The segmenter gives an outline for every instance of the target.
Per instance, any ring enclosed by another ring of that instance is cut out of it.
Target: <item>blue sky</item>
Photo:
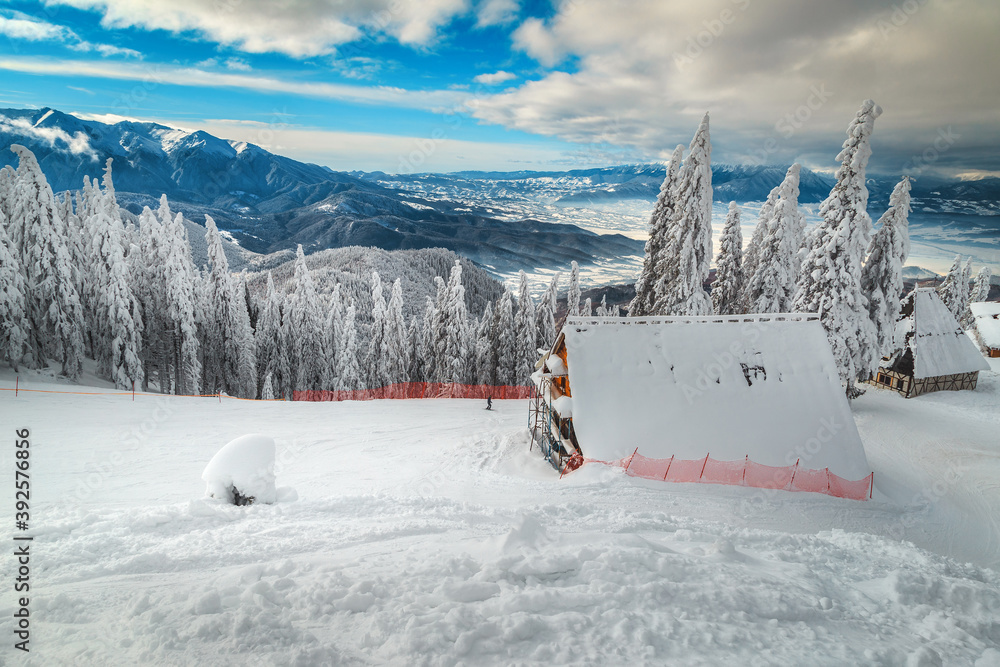
[[[890,174],[911,171],[975,177],[1000,173],[1000,78],[995,75],[1000,4],[989,0],[936,0],[813,2],[762,0],[567,0],[523,3],[516,0],[290,0],[279,7],[267,0],[51,0],[45,3],[0,0],[0,107],[48,107],[99,118],[125,117],[156,121],[259,144],[275,152],[345,170],[448,171],[467,169],[562,169],[661,159],[690,138],[703,112],[711,112],[715,161],[787,164],[796,159],[815,169],[831,170],[847,124],[863,98],[872,97],[886,110],[875,127],[873,170]]]

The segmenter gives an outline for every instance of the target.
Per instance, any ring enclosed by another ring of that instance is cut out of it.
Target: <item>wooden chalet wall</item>
[[[943,391],[974,390],[977,385],[979,371],[918,379],[910,375],[887,369],[880,369],[871,381],[872,384],[892,389],[909,398],[937,391]]]

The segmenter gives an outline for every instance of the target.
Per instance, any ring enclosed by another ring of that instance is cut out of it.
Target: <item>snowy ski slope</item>
[[[672,485],[631,478],[609,468],[586,467],[561,480],[526,444],[527,401],[496,401],[490,413],[478,401],[444,400],[312,404],[183,398],[0,393],[0,424],[32,430],[32,652],[24,657],[3,646],[0,663],[39,665],[114,664],[215,665],[784,664],[949,664],[985,666],[1000,664],[1000,441],[1000,382],[995,372],[985,372],[975,393],[931,395],[907,401],[889,392],[871,390],[853,406],[877,486],[871,502],[732,487]],[[278,503],[236,508],[205,498],[201,472],[217,450],[234,437],[254,432],[273,436],[278,450]],[[11,638],[14,595],[6,586],[0,598],[0,636]],[[21,375],[20,387],[98,391]],[[13,493],[4,492],[3,537],[10,545]],[[13,478],[12,446],[0,454],[8,485]],[[5,578],[14,566],[8,549],[0,562]],[[14,387],[7,372],[0,387]]]

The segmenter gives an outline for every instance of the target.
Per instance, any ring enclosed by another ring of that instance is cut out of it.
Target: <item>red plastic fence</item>
[[[472,385],[453,383],[408,382],[394,384],[374,389],[352,390],[314,390],[293,392],[293,401],[357,401],[391,399],[457,398],[486,400],[487,396],[498,400],[509,399],[531,399],[534,386],[506,386]]]
[[[630,476],[669,482],[708,483],[794,491],[820,493],[837,497],[858,500],[868,500],[872,497],[874,473],[858,481],[850,481],[831,473],[828,469],[816,470],[800,467],[798,461],[794,466],[780,467],[769,466],[752,462],[748,456],[742,461],[731,462],[714,460],[707,455],[703,459],[683,460],[672,457],[668,459],[656,459],[644,457],[636,451],[632,456],[618,461],[601,461],[587,458],[586,463],[598,463],[621,468]]]

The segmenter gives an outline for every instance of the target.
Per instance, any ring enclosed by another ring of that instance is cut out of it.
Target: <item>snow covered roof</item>
[[[918,379],[958,374],[990,369],[989,364],[975,345],[965,334],[934,288],[919,288],[914,291],[911,317],[913,334],[908,343],[913,353],[914,365],[914,377]]]
[[[801,458],[801,465],[816,469],[826,468],[847,479],[860,479],[871,472],[823,328],[815,315],[753,315],[728,317],[568,318],[564,329],[575,429],[584,456],[609,461],[629,456],[638,448],[645,457],[696,459],[711,455],[713,459],[735,461],[749,455],[751,460],[765,465],[786,466]]]
[[[1000,348],[1000,302],[974,302],[970,304],[970,308],[975,318],[975,325],[983,344],[990,348]]]

